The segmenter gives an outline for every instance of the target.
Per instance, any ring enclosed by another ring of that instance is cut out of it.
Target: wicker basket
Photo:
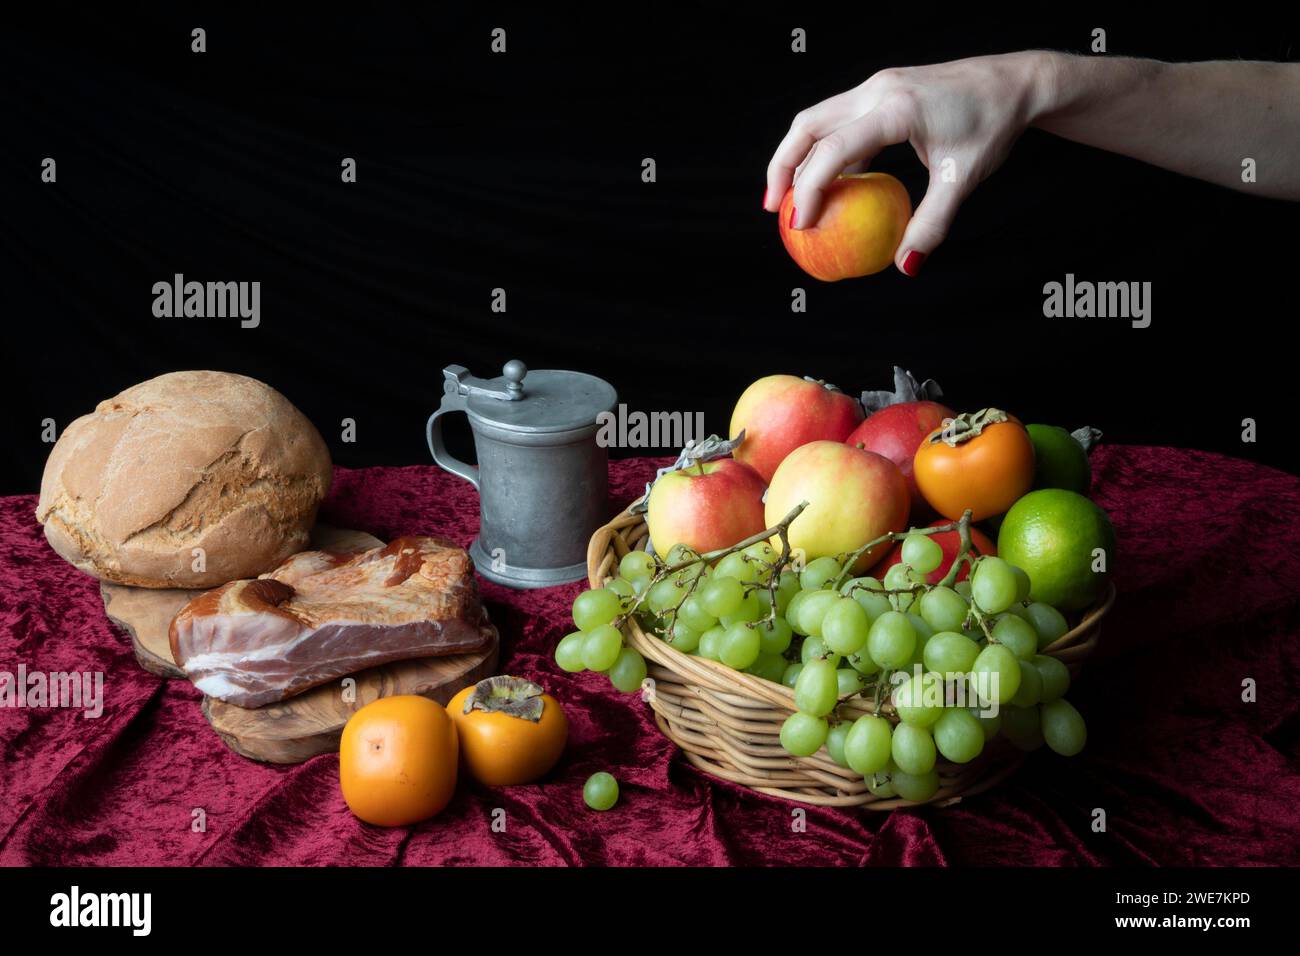
[[[649,702],[660,730],[682,749],[692,764],[711,774],[767,794],[818,806],[846,807],[857,806],[886,810],[915,804],[898,798],[880,798],[871,793],[861,776],[832,762],[824,748],[810,758],[797,758],[784,751],[778,735],[784,720],[795,711],[792,690],[783,685],[737,671],[721,663],[683,653],[644,631],[632,620],[625,630],[627,642],[645,657],[654,692],[643,695]],[[993,786],[1015,770],[1024,754],[999,736],[976,760],[962,766],[939,759],[940,788],[928,804],[948,805]],[[599,587],[616,574],[619,560],[631,550],[645,548],[649,536],[643,516],[625,511],[593,535],[588,549],[588,576],[591,587]],[[1073,677],[1098,643],[1101,620],[1115,600],[1113,584],[1101,602],[1087,611],[1077,625],[1042,652],[1064,661]],[[852,718],[872,711],[872,701],[854,698],[837,708],[841,717]],[[895,720],[890,704],[883,705],[881,713]]]

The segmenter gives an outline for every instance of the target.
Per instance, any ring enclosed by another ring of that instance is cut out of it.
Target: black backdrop
[[[278,13],[269,4],[247,13],[143,7],[67,11],[38,23],[22,12],[0,34],[0,184],[5,354],[5,494],[36,490],[46,453],[40,421],[53,417],[60,427],[123,387],[172,369],[204,367],[243,372],[276,385],[317,423],[341,465],[427,462],[422,423],[438,399],[446,363],[494,376],[507,358],[605,375],[633,409],[705,412],[709,430],[725,431],[732,403],[749,380],[776,371],[818,375],[851,391],[888,385],[894,363],[939,380],[958,409],[998,403],[1030,421],[1099,425],[1113,441],[1199,446],[1281,465],[1291,335],[1297,206],[1234,193],[1031,132],[963,210],[954,233],[915,281],[894,273],[825,286],[803,275],[781,248],[774,218],[760,210],[766,161],[795,112],[885,67],[1030,47],[1086,51],[1093,26],[1106,28],[1110,52],[1174,58],[1291,58],[1295,31],[1259,12],[1228,18],[1188,4],[1148,22],[1096,6],[1052,19],[879,4],[821,17],[809,13],[713,15],[646,4],[596,16],[483,7],[460,13],[424,4]],[[1041,287],[1069,272],[1086,279],[1152,281],[1153,325],[1139,331],[1123,321],[1045,320]],[[243,330],[235,320],[154,319],[152,285],[180,271],[189,279],[261,281],[261,327]],[[906,146],[889,149],[874,165],[899,176],[919,201],[925,173]],[[792,287],[808,289],[808,314],[790,314]],[[1258,419],[1260,443],[1241,443],[1241,419]],[[807,29],[808,53],[790,52],[791,28]],[[57,159],[57,184],[39,181],[43,157]],[[341,183],[341,158],[357,159],[358,182]],[[507,53],[490,52],[490,30],[506,28]],[[192,27],[207,30],[207,53],[190,52]],[[642,158],[656,159],[658,182],[641,182]],[[357,442],[340,441],[341,419],[357,420]],[[493,288],[506,289],[507,313],[490,311]]]

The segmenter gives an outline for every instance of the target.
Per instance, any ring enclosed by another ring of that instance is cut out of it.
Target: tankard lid
[[[511,392],[522,396],[511,400],[505,400],[492,394],[473,390],[467,398],[467,410],[471,417],[504,429],[526,433],[560,432],[596,425],[599,413],[613,410],[618,396],[612,385],[597,376],[577,371],[527,369],[519,361],[506,364],[503,375],[488,382],[493,392]]]

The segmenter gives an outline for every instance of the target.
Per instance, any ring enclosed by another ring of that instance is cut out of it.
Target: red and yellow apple
[[[793,451],[780,465],[769,486],[765,505],[766,523],[770,528],[802,502],[809,504],[789,527],[790,547],[802,550],[807,560],[850,553],[882,534],[906,529],[910,502],[907,486],[896,464],[883,456],[836,441],[814,441]],[[890,542],[884,542],[865,553],[856,566],[860,569],[868,567],[889,550]]]
[[[942,426],[945,420],[954,418],[956,414],[952,409],[934,401],[923,400],[910,402],[902,402],[879,409],[867,417],[846,439],[847,445],[858,445],[889,458],[898,466],[908,486],[911,497],[911,516],[914,521],[925,515],[934,513],[917,486],[913,470],[913,459],[920,444],[933,430]]]
[[[815,225],[802,229],[792,228],[790,223],[794,200],[793,188],[786,193],[778,212],[779,231],[786,249],[798,265],[812,277],[829,282],[876,273],[886,269],[892,262],[912,213],[910,197],[901,182],[884,172],[840,175],[827,189],[824,207]]]
[[[769,375],[751,384],[740,397],[733,411],[729,433],[733,438],[745,431],[745,440],[733,453],[735,458],[753,467],[765,481],[769,481],[787,455],[800,446],[816,440],[843,441],[863,419],[862,408],[855,399],[818,381],[811,381],[791,375]]]
[[[764,507],[761,500],[767,485],[754,469],[734,459],[719,459],[696,464],[664,475],[653,484],[647,505],[647,524],[653,546],[658,554],[666,555],[674,544],[684,544],[701,553],[727,547],[764,530]]]

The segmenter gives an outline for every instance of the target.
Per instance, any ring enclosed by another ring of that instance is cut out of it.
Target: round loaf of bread
[[[45,468],[36,515],[52,547],[74,566],[110,582],[152,588],[205,588],[261,574],[306,547],[317,510],[329,487],[332,473],[329,452],[314,425],[281,394],[256,379],[212,370],[168,373],[127,389],[71,423],[54,446]]]

